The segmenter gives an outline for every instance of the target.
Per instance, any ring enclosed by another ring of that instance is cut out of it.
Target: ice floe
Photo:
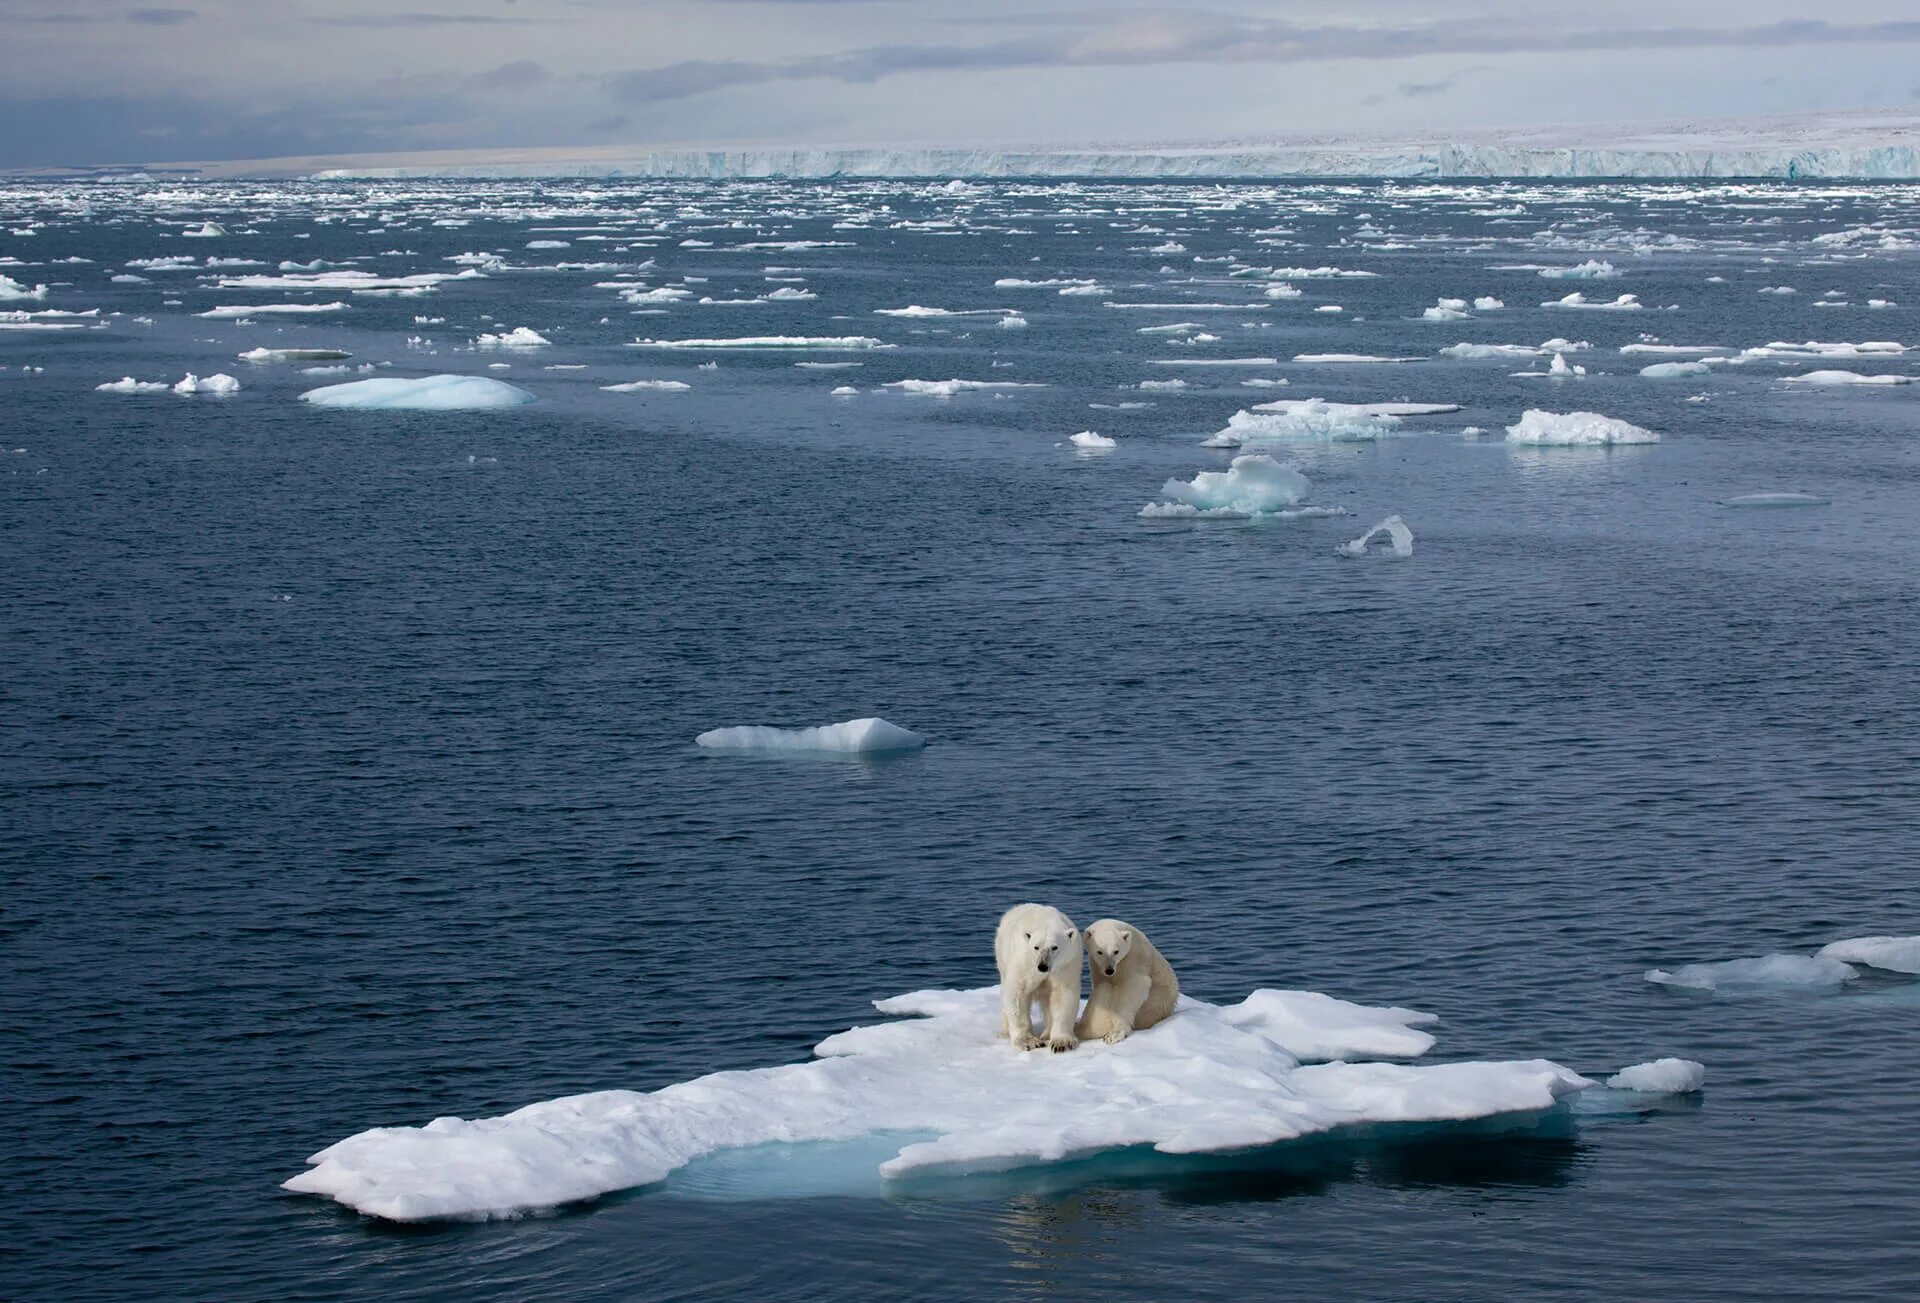
[[[1819,506],[1830,505],[1831,499],[1808,493],[1791,491],[1766,491],[1740,495],[1720,500],[1720,505],[1737,508],[1761,508]]]
[[[964,392],[1016,390],[1046,388],[1044,384],[1013,382],[997,382],[957,379],[939,380],[908,379],[889,383],[884,387],[899,390],[909,395],[940,397],[953,397]]]
[[[237,354],[238,360],[259,364],[276,363],[295,361],[327,361],[344,360],[353,356],[349,352],[337,349],[315,348],[279,348],[257,347]]]
[[[661,379],[642,379],[623,383],[600,386],[602,391],[614,393],[632,393],[648,391],[673,392],[688,391],[693,387],[684,382]]]
[[[1905,375],[1889,374],[1869,375],[1847,370],[1828,369],[1813,371],[1798,375],[1783,377],[1785,383],[1821,386],[1843,386],[1866,385],[1880,386],[1903,385],[1911,382],[1911,378]]]
[[[310,390],[299,395],[301,401],[324,407],[373,410],[467,411],[512,408],[535,401],[535,395],[517,386],[492,378],[446,374],[417,378],[380,378],[357,381]]]
[[[856,351],[874,349],[890,349],[896,346],[871,337],[856,336],[758,336],[731,338],[641,339],[635,341],[629,346],[665,349],[809,349],[829,351]]]
[[[199,377],[192,373],[188,373],[171,387],[174,393],[183,395],[204,394],[223,396],[239,392],[241,386],[233,376],[222,373],[218,373],[205,377]]]
[[[1544,302],[1540,306],[1549,308],[1626,311],[1637,311],[1645,308],[1634,294],[1622,294],[1612,301],[1590,300],[1583,294],[1576,291],[1556,300]]]
[[[1080,431],[1069,436],[1069,442],[1077,449],[1084,451],[1108,451],[1117,447],[1117,442],[1111,438],[1092,431]]]
[[[1147,1145],[1170,1156],[1246,1150],[1383,1123],[1438,1125],[1543,1111],[1597,1084],[1550,1060],[1474,1061],[1424,1065],[1367,1060],[1418,1055],[1431,1043],[1428,1014],[1400,1008],[1369,1008],[1310,992],[1258,990],[1238,1004],[1214,1005],[1184,997],[1173,1017],[1112,1047],[1091,1042],[1063,1055],[1025,1055],[996,1037],[997,990],[921,991],[875,1003],[881,1013],[902,1017],[827,1037],[809,1061],[765,1069],[719,1072],[649,1093],[613,1090],[537,1103],[503,1116],[471,1121],[445,1116],[420,1127],[376,1127],[316,1152],[286,1189],[328,1197],[368,1215],[403,1221],[511,1216],[659,1182],[696,1158],[773,1143],[860,1143],[873,1184],[1017,1169]],[[1627,1071],[1641,1090],[1669,1081],[1696,1090],[1697,1079],[1645,1066]]]
[[[1414,535],[1400,515],[1394,514],[1389,516],[1360,536],[1337,547],[1336,553],[1342,556],[1356,558],[1371,555],[1388,555],[1401,559],[1410,558],[1414,551]],[[1385,544],[1384,550],[1375,544]]]
[[[1209,437],[1201,446],[1219,448],[1233,448],[1294,440],[1315,439],[1342,441],[1362,441],[1383,438],[1399,431],[1401,418],[1389,405],[1331,403],[1318,398],[1272,402],[1234,413],[1226,428]]]
[[[1704,1086],[1706,1072],[1704,1066],[1697,1061],[1667,1057],[1628,1067],[1606,1079],[1604,1084],[1609,1088],[1664,1095],[1688,1094],[1700,1091]]]
[[[120,394],[144,394],[169,392],[173,386],[166,382],[147,382],[128,376],[116,381],[104,383],[94,386],[97,392]]]
[[[1831,942],[1818,952],[1818,957],[1905,974],[1920,974],[1920,936],[1866,936]]]
[[[349,310],[350,304],[336,301],[322,304],[288,304],[232,305],[221,306],[199,313],[199,317],[218,320],[233,320],[265,315],[315,315],[335,313]]]
[[[512,330],[500,333],[482,333],[473,342],[475,347],[481,349],[500,349],[519,350],[539,348],[549,346],[552,341],[528,327],[517,327]]]
[[[1296,354],[1292,360],[1297,363],[1314,364],[1390,364],[1419,362],[1428,360],[1422,357],[1396,357],[1365,354],[1339,353],[1322,353],[1318,354]]]
[[[1146,505],[1139,514],[1150,517],[1212,516],[1234,518],[1284,514],[1302,501],[1311,488],[1306,476],[1264,454],[1245,454],[1234,457],[1226,471],[1202,471],[1191,480],[1167,479],[1161,489],[1162,502]]]
[[[1695,361],[1678,361],[1651,364],[1642,368],[1639,373],[1643,377],[1654,379],[1675,379],[1704,376],[1711,373],[1711,369],[1706,363]]]
[[[0,273],[0,301],[45,300],[48,294],[48,287],[44,284],[29,286],[6,275]]]
[[[1658,434],[1622,420],[1591,412],[1554,413],[1536,409],[1527,409],[1519,422],[1506,428],[1506,441],[1514,444],[1538,446],[1600,446],[1620,444],[1643,444],[1659,442]]]
[[[1539,270],[1538,275],[1543,278],[1552,279],[1611,279],[1621,275],[1612,263],[1602,260],[1589,260],[1576,265],[1561,267],[1547,267]]]
[[[1854,968],[1836,958],[1779,953],[1758,957],[1683,965],[1672,970],[1652,969],[1645,974],[1646,981],[1660,985],[1707,992],[1742,993],[1791,990],[1818,991],[1834,990],[1859,976]]]
[[[699,747],[712,750],[741,750],[779,752],[814,752],[856,754],[911,750],[926,746],[925,736],[873,716],[830,725],[799,728],[756,726],[724,727],[701,733],[694,740]]]

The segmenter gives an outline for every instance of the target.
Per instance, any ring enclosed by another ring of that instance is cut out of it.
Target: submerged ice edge
[[[811,1061],[763,1069],[720,1072],[647,1093],[613,1090],[552,1100],[489,1119],[439,1118],[421,1127],[375,1127],[323,1149],[284,1188],[331,1198],[370,1216],[403,1221],[515,1216],[655,1183],[704,1155],[768,1144],[865,1141],[895,1133],[903,1146],[877,1163],[879,1177],[1005,1171],[1142,1146],[1175,1155],[1245,1151],[1372,1124],[1446,1124],[1545,1110],[1596,1083],[1556,1063],[1542,1059],[1417,1065],[1376,1060],[1418,1057],[1433,1043],[1422,1011],[1358,1005],[1313,992],[1257,990],[1238,1004],[1217,1006],[1185,998],[1173,1018],[1114,1046],[1087,1044],[1066,1055],[1019,1053],[997,1036],[998,988],[922,992],[875,1002],[882,1013],[918,1016],[851,1029],[820,1042]]]

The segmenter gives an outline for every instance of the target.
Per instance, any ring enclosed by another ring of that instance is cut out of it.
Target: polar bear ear
[[[1133,933],[1129,930],[1123,930],[1120,935],[1120,939],[1123,943],[1131,940]]]

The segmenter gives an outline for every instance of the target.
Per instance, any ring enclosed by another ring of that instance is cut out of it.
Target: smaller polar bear
[[[1032,1050],[1044,1043],[1055,1052],[1070,1051],[1077,1045],[1073,1023],[1080,1001],[1083,952],[1080,935],[1070,918],[1056,908],[1027,902],[1009,909],[1000,920],[995,939],[995,953],[1000,979],[1003,1024],[1000,1032],[1019,1050]],[[1044,1034],[1036,1037],[1032,1028],[1032,1004],[1038,999],[1045,1004]]]
[[[1092,978],[1091,992],[1076,1030],[1080,1039],[1100,1039],[1114,1045],[1137,1030],[1143,1030],[1163,1021],[1173,1012],[1180,992],[1173,968],[1140,930],[1122,921],[1104,918],[1085,929],[1084,940]]]

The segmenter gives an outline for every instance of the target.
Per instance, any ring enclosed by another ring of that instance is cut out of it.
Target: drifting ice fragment
[[[1678,362],[1655,363],[1642,368],[1639,373],[1643,377],[1654,379],[1670,379],[1696,377],[1709,374],[1712,369],[1706,364],[1701,362],[1688,361]]]
[[[1836,941],[1825,946],[1817,953],[1820,957],[1899,973],[1920,974],[1920,936],[1867,936]]]
[[[171,387],[174,393],[186,395],[194,394],[229,395],[239,391],[241,386],[234,377],[224,374],[216,374],[203,378],[189,373]]]
[[[1261,453],[1235,457],[1226,471],[1201,472],[1189,481],[1169,478],[1160,490],[1163,498],[1171,501],[1146,506],[1140,513],[1147,516],[1205,516],[1245,517],[1277,513],[1300,502],[1311,488],[1307,477]]]
[[[1673,970],[1653,969],[1644,974],[1647,981],[1662,985],[1708,992],[1745,993],[1800,990],[1805,991],[1832,990],[1857,977],[1855,969],[1833,957],[1773,954],[1761,957],[1685,965]]]
[[[1684,1094],[1702,1090],[1705,1078],[1705,1067],[1696,1061],[1668,1057],[1630,1066],[1606,1079],[1604,1084],[1610,1088],[1657,1094]]]
[[[924,736],[876,717],[868,717],[831,725],[794,729],[759,726],[728,727],[707,731],[695,737],[695,744],[705,749],[840,753],[855,754],[910,750],[924,747],[928,742]]]
[[[1411,558],[1414,548],[1414,535],[1399,515],[1395,514],[1388,517],[1359,537],[1336,547],[1336,554],[1348,557],[1362,557],[1370,554],[1376,541],[1385,540],[1390,546],[1390,554],[1396,558]]]
[[[1658,434],[1618,419],[1591,412],[1553,413],[1529,408],[1517,424],[1507,427],[1506,438],[1511,443],[1538,446],[1589,446],[1654,443],[1660,441]]]
[[[1830,370],[1818,370],[1794,376],[1783,377],[1786,383],[1822,386],[1873,385],[1879,386],[1907,384],[1911,382],[1910,377],[1893,374],[1868,375],[1851,371],[1834,369]]]
[[[1084,451],[1102,451],[1114,449],[1118,445],[1115,440],[1092,431],[1081,431],[1068,436],[1070,443],[1075,447]]]
[[[116,381],[104,383],[94,386],[97,392],[120,394],[165,393],[172,388],[167,382],[144,382],[129,376]]]
[[[533,394],[514,385],[490,378],[455,375],[438,375],[415,379],[378,378],[324,387],[301,393],[300,400],[319,406],[370,410],[485,410],[509,408],[536,401]]]
[[[1798,492],[1757,492],[1721,500],[1720,505],[1739,508],[1762,508],[1830,505],[1830,499],[1811,494]]]

